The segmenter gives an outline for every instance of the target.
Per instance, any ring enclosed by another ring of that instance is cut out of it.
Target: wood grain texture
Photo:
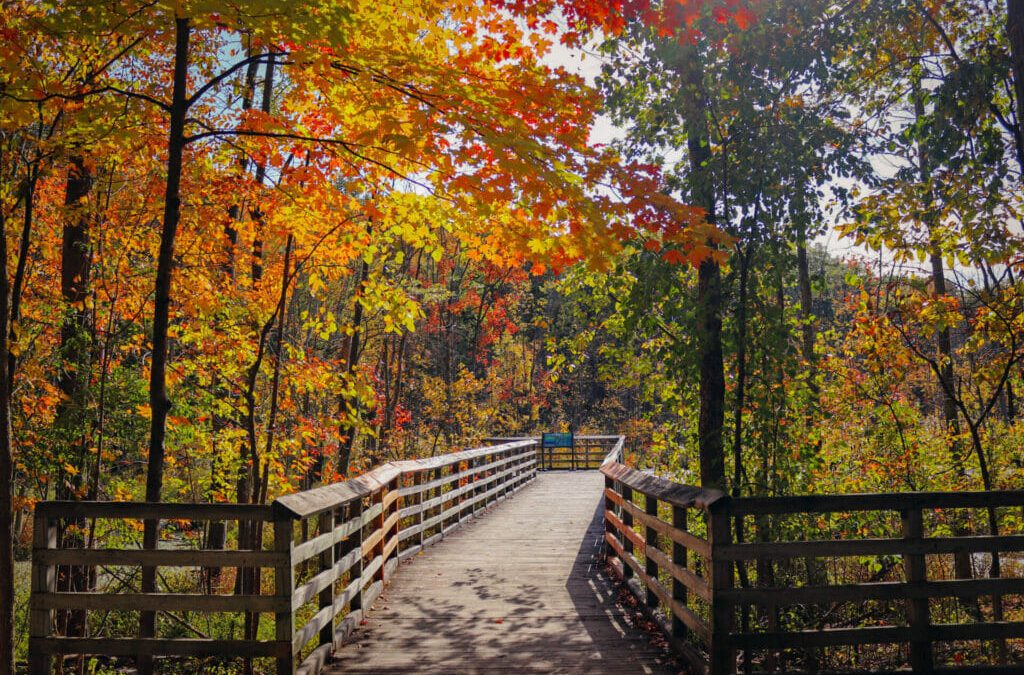
[[[679,667],[665,649],[652,643],[652,635],[631,626],[632,616],[616,604],[612,582],[604,576],[598,559],[603,535],[602,496],[603,477],[597,472],[545,472],[512,499],[498,503],[420,555],[410,557],[366,617],[366,625],[360,625],[324,672],[336,675],[347,673],[678,673]]]

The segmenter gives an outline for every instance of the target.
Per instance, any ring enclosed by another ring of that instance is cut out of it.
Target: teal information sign
[[[546,433],[542,434],[542,448],[574,448],[574,434],[570,432],[568,433]]]

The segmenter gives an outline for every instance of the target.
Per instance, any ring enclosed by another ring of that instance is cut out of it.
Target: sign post
[[[571,453],[571,465],[573,469],[577,469],[576,462],[574,432],[558,432],[556,433],[543,433],[541,446],[542,448],[542,465],[543,463],[543,453],[546,449],[548,457],[548,470],[553,469],[553,450],[564,448],[569,449]]]

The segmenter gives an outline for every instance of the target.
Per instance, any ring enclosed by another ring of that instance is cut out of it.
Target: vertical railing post
[[[331,509],[319,515],[319,531],[321,535],[334,532],[337,521],[335,509]],[[319,572],[327,572],[333,568],[335,563],[335,546],[332,545],[324,550],[319,557]],[[321,610],[327,607],[333,607],[335,583],[330,583],[327,587],[320,591],[318,599],[318,605]],[[333,621],[326,624],[320,631],[319,640],[320,645],[333,644]]]
[[[645,571],[649,578],[657,581],[659,569],[657,563],[652,559],[647,551],[659,548],[659,536],[657,530],[648,525],[645,531],[646,550],[645,555]],[[649,494],[645,494],[645,513],[655,519],[658,515],[658,499]],[[648,607],[655,608],[659,605],[659,601],[650,584],[645,584],[646,592],[646,603]]]
[[[364,589],[366,584],[364,579],[365,557],[363,553],[364,529],[363,517],[364,511],[364,497],[357,497],[348,504],[347,515],[349,520],[354,520],[356,524],[355,530],[349,537],[345,548],[346,555],[354,549],[359,552],[349,574],[350,583],[356,579],[357,590],[349,606],[351,613],[357,610],[364,611]],[[335,644],[335,649],[341,648],[341,644]]]
[[[632,529],[633,525],[633,516],[624,506],[621,510],[620,518],[627,529]],[[624,551],[628,554],[632,554],[634,550],[633,542],[624,533],[620,533],[620,541]],[[624,503],[632,503],[632,488],[623,485],[621,492],[622,498]],[[622,569],[624,578],[628,579],[634,576],[633,568],[623,561]]]
[[[605,489],[603,521],[604,521],[605,540],[602,548],[606,557],[610,560],[614,553],[607,539],[615,537],[615,528],[608,517],[608,513],[614,513],[615,509],[615,504],[609,494],[616,492],[614,479],[606,475],[604,478]]]
[[[296,661],[293,643],[295,634],[293,600],[294,587],[293,532],[293,520],[290,515],[276,515],[273,522],[274,532],[274,550],[283,557],[274,569],[276,595],[281,605],[275,613],[275,638],[281,650],[276,659],[276,675],[294,675],[296,671]]]
[[[914,673],[932,672],[933,668],[932,646],[928,636],[930,620],[927,597],[907,599],[907,608],[908,620],[912,635],[910,642],[910,664]],[[924,584],[927,579],[926,557],[921,553],[912,551],[911,547],[922,542],[924,533],[922,511],[918,508],[901,510],[901,524],[902,534],[906,548],[903,554],[907,582],[910,586]]]
[[[415,527],[417,527],[418,532],[416,536],[416,542],[418,547],[422,548],[424,539],[423,524],[425,519],[423,505],[425,495],[422,486],[424,482],[425,471],[418,470],[413,473],[413,485],[418,488],[416,493],[415,502],[417,509],[414,518]]]
[[[382,571],[386,571],[387,563],[394,560],[396,564],[400,553],[399,549],[398,540],[401,529],[401,520],[397,515],[400,505],[400,500],[397,498],[392,500],[385,512],[385,522],[394,516],[394,524],[391,526],[390,535],[387,531],[382,538],[382,551],[386,550],[391,543],[392,537],[395,541],[395,545],[391,548],[390,552],[382,562]],[[401,473],[388,484],[388,490],[397,492],[401,486]],[[381,579],[387,579],[386,572]]]
[[[385,576],[384,572],[385,562],[383,554],[386,540],[384,529],[385,521],[387,516],[386,509],[383,508],[384,501],[387,493],[387,486],[383,485],[373,492],[372,501],[374,507],[380,506],[379,512],[374,519],[374,527],[375,531],[379,531],[381,534],[373,548],[372,555],[372,559],[380,558],[380,564],[374,574],[374,581],[379,581],[383,583]]]
[[[470,478],[474,487],[470,492],[471,498],[470,515],[474,515],[482,506],[479,500],[481,492],[481,486],[483,477],[479,467],[485,463],[485,457],[481,457],[471,460],[471,465],[472,471]]]
[[[444,510],[445,506],[442,498],[443,490],[443,486],[440,481],[443,476],[443,467],[438,466],[431,472],[431,482],[437,483],[435,487],[430,493],[432,498],[438,499],[438,503],[433,512],[426,515],[431,517],[440,515]],[[438,526],[438,533],[442,532],[444,528],[444,523],[442,518]]]
[[[673,576],[672,587],[672,598],[685,608],[688,604],[687,588],[681,581]],[[687,531],[687,509],[681,506],[673,505],[672,509],[673,513],[672,522],[674,528],[679,531]],[[673,541],[672,561],[681,568],[687,568],[687,549],[683,544]],[[673,611],[672,616],[672,636],[680,640],[684,640],[688,634],[685,624]]]
[[[453,524],[458,523],[462,517],[462,510],[461,508],[462,496],[456,493],[460,488],[458,475],[459,477],[461,462],[456,462],[449,465],[451,480],[449,484],[451,493],[455,496],[451,499],[452,503],[450,508],[454,508],[455,512],[452,518]]]
[[[710,672],[716,675],[729,675],[735,672],[736,663],[733,650],[730,645],[733,619],[733,606],[721,592],[731,589],[733,585],[733,563],[719,555],[718,550],[731,543],[730,518],[722,500],[711,505],[708,511],[708,538],[711,551],[710,565],[712,602],[711,613],[711,642],[709,646]]]
[[[515,456],[515,451],[500,451],[497,456],[507,461],[499,471],[504,472],[508,472],[501,479],[501,489],[497,492],[496,499],[503,497],[507,497],[511,492],[518,473],[517,466],[518,461]]]
[[[53,593],[56,589],[56,569],[54,565],[42,563],[38,559],[44,551],[56,548],[58,534],[56,521],[37,512],[34,517],[33,544],[32,584],[31,591],[33,595]],[[52,672],[52,655],[40,652],[35,642],[50,636],[53,624],[53,611],[37,607],[33,597],[30,615],[29,669],[32,674],[47,675]]]

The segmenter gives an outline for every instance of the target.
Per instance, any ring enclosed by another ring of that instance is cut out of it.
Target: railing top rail
[[[591,441],[613,443],[624,437],[616,435],[587,435],[575,434],[573,440],[580,441]],[[486,442],[501,442],[508,441],[531,440],[540,441],[541,436],[496,436],[494,437],[488,437],[483,440]]]
[[[492,454],[531,446],[536,442],[531,439],[460,451],[430,458],[392,462],[378,467],[354,479],[280,497],[274,503],[275,513],[281,517],[306,518],[371,494],[405,473],[438,468]]]
[[[676,506],[706,510],[725,499],[726,495],[721,491],[676,483],[653,474],[634,470],[617,461],[607,461],[599,470],[605,475],[636,491]]]

